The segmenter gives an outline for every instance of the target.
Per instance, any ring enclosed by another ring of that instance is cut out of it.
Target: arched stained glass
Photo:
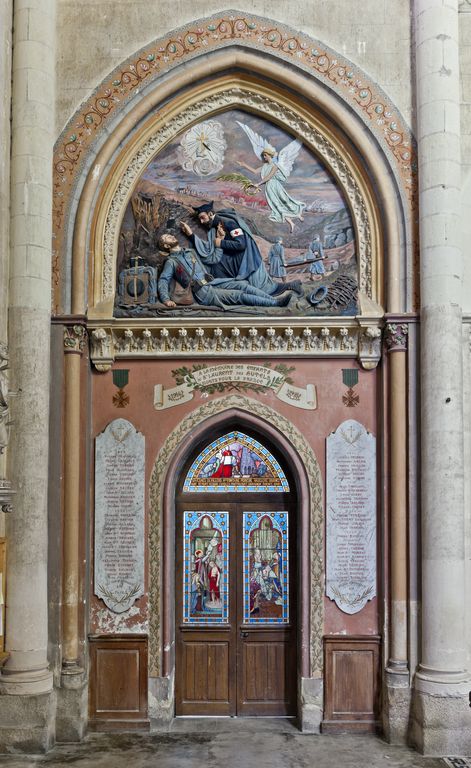
[[[289,492],[289,484],[279,463],[267,448],[254,438],[237,431],[233,431],[220,437],[205,448],[193,462],[185,479],[183,487],[183,492]]]

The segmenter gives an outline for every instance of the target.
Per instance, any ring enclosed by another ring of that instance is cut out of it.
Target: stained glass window
[[[237,431],[233,431],[214,441],[201,452],[192,464],[184,481],[183,492],[289,492],[289,484],[279,463],[267,448],[254,438]]]
[[[228,621],[228,577],[229,517],[228,512],[202,512],[184,511],[184,548],[183,601],[183,624],[220,624]]]
[[[247,624],[283,624],[289,622],[288,516],[288,512],[243,512],[243,582],[244,602],[243,621]]]

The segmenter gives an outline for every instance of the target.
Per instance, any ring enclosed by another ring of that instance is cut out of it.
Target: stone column
[[[390,564],[389,657],[386,670],[387,696],[386,706],[387,714],[385,729],[389,741],[393,743],[405,743],[408,729],[410,696],[408,658],[408,572],[407,495],[407,347],[408,325],[400,322],[388,322],[385,331],[385,345],[388,352],[389,385],[390,477],[390,534],[389,538]]]
[[[64,371],[64,508],[63,521],[64,525],[63,536],[63,630],[62,634],[63,648],[62,656],[63,672],[67,674],[80,674],[84,671],[79,664],[79,637],[78,626],[80,579],[79,566],[79,553],[80,471],[80,382],[81,360],[86,338],[85,328],[79,324],[64,328],[64,350],[65,354]]]
[[[85,327],[81,323],[85,318],[71,318],[64,328],[64,365],[63,450],[64,454],[63,469],[63,555],[62,578],[62,657],[61,686],[58,690],[56,729],[58,739],[62,741],[78,741],[83,737],[87,720],[87,691],[85,671],[81,664],[79,617],[80,613],[80,508],[81,490],[80,453],[81,359],[87,337]]]
[[[49,748],[53,737],[53,712],[52,677],[47,660],[48,614],[47,573],[47,488],[48,468],[51,272],[52,152],[53,147],[55,58],[55,0],[14,0],[12,90],[11,214],[9,297],[9,329],[11,388],[16,394],[11,403],[12,419],[14,423],[9,448],[9,470],[16,493],[14,513],[7,518],[8,560],[7,583],[6,649],[10,654],[0,678],[0,752],[5,744],[29,750]]]
[[[11,503],[10,484],[7,479],[6,464],[6,449],[5,444],[8,440],[8,421],[10,420],[9,409],[3,404],[8,397],[8,373],[7,326],[9,255],[10,228],[9,223],[10,191],[10,159],[11,143],[10,118],[12,50],[13,0],[5,0],[0,6],[0,28],[2,32],[2,45],[0,49],[0,210],[2,214],[0,225],[0,510],[11,511]],[[4,517],[0,514],[0,536],[4,535]]]
[[[415,23],[421,262],[421,402],[422,558],[422,657],[416,676],[412,736],[418,748],[425,754],[467,754],[471,746],[471,721],[467,700],[470,682],[466,667],[465,620],[463,432],[462,284],[460,165],[460,110],[458,32],[458,0],[417,0],[414,7]]]

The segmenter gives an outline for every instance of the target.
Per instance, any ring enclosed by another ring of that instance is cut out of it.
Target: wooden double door
[[[296,715],[296,606],[295,515],[286,500],[287,494],[274,494],[261,500],[259,495],[234,498],[226,494],[218,500],[215,494],[207,494],[204,500],[200,496],[192,502],[190,496],[176,505],[176,715],[283,716]]]

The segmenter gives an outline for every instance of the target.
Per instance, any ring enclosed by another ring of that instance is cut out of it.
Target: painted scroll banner
[[[304,388],[297,387],[286,381],[286,376],[266,367],[247,364],[226,364],[228,365],[213,366],[194,371],[186,377],[184,383],[172,388],[164,389],[163,385],[157,384],[154,389],[154,406],[157,411],[185,403],[193,399],[194,391],[220,384],[245,383],[272,390],[279,399],[293,406],[308,410],[315,410],[317,406],[316,387],[310,383]]]
[[[376,438],[355,420],[346,420],[327,439],[327,537],[326,594],[343,611],[349,614],[358,613],[376,594]]]
[[[94,589],[97,596],[102,599],[110,610],[116,613],[123,613],[133,605],[134,601],[144,594],[144,560],[145,438],[126,419],[115,419],[96,439],[95,472],[95,526]]]

